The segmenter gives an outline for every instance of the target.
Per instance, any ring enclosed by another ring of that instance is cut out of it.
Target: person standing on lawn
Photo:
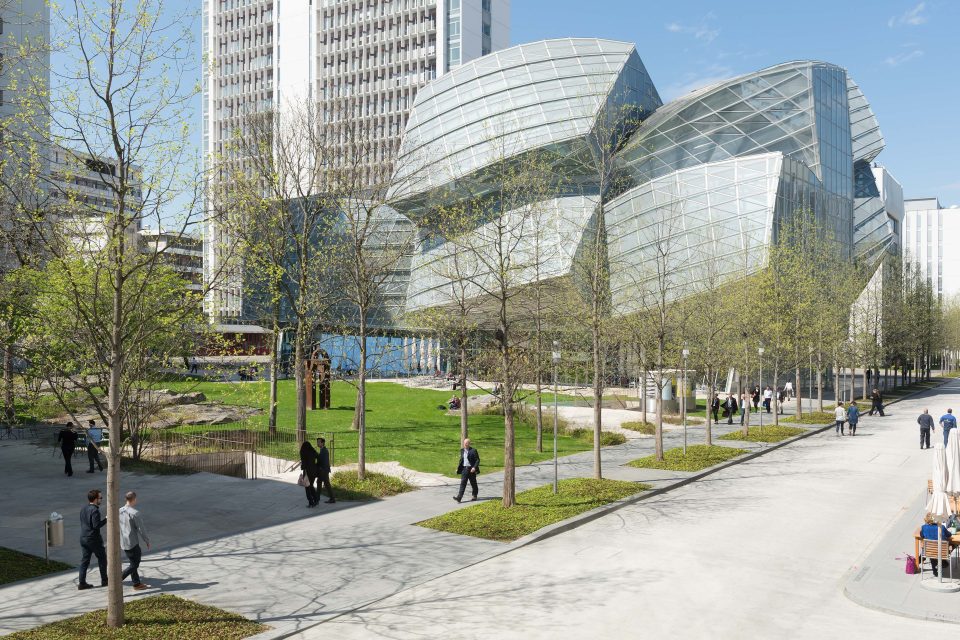
[[[935,430],[934,421],[927,408],[925,408],[922,414],[918,417],[917,421],[920,426],[920,449],[930,448],[930,439],[931,431]]]
[[[73,475],[72,462],[72,458],[79,436],[73,429],[73,422],[68,422],[65,426],[58,434],[57,438],[64,460],[64,472],[68,477]]]
[[[845,435],[844,430],[844,424],[847,418],[847,413],[842,402],[838,402],[835,411],[835,423],[837,435]]]
[[[100,472],[104,470],[99,458],[100,448],[103,438],[103,430],[96,426],[95,420],[91,419],[88,424],[87,433],[87,454],[89,465],[88,473],[94,473],[94,463],[98,468]]]
[[[855,401],[851,401],[847,409],[847,421],[849,425],[851,436],[855,436],[860,414],[859,409]]]
[[[947,445],[950,433],[951,430],[955,429],[957,425],[957,421],[955,417],[952,413],[952,408],[948,408],[947,413],[940,418],[940,423],[943,433],[943,441],[945,446]]]
[[[99,509],[102,499],[102,492],[98,489],[92,489],[87,493],[88,503],[82,510],[80,515],[81,531],[80,541],[82,550],[82,557],[79,572],[79,581],[78,590],[86,590],[94,587],[85,581],[92,555],[96,557],[101,578],[101,586],[107,586],[107,562],[103,539],[100,530],[108,522],[101,517]]]
[[[131,490],[125,494],[126,504],[119,509],[119,518],[121,541],[121,545],[129,561],[129,566],[122,572],[121,581],[131,576],[133,583],[133,589],[140,591],[146,589],[150,586],[145,584],[141,581],[138,571],[142,556],[140,544],[141,538],[149,551],[150,543],[139,511],[135,508],[137,503],[137,494]]]
[[[472,501],[478,500],[478,486],[476,476],[478,475],[480,466],[480,458],[476,449],[470,446],[471,442],[469,438],[463,440],[463,445],[461,449],[458,464],[457,473],[461,476],[461,480],[458,494],[453,499],[459,503],[462,499],[468,482],[470,483],[472,491]]]
[[[330,480],[331,467],[329,455],[329,451],[325,445],[325,439],[321,437],[317,439],[318,451],[318,477],[317,500],[319,503],[319,493],[322,492],[324,486],[326,486],[328,494],[328,499],[326,503],[336,503]]]

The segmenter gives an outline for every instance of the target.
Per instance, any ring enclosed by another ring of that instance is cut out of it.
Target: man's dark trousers
[[[931,428],[920,428],[920,443],[921,449],[926,448],[930,448],[930,438]]]
[[[102,583],[107,583],[107,561],[104,544],[100,536],[93,538],[81,538],[82,558],[80,568],[79,580],[80,584],[86,583],[86,576],[91,560],[91,555],[95,556],[97,560]]]
[[[323,491],[325,485],[328,497],[331,500],[335,500],[330,479],[329,472],[325,472],[321,471],[318,477],[316,493],[318,499],[320,495]]]
[[[124,551],[129,561],[129,566],[123,571],[121,579],[122,580],[126,579],[129,575],[133,580],[133,584],[137,585],[141,583],[140,577],[138,572],[138,568],[141,562],[142,555],[141,546],[137,545],[130,549]]]
[[[470,483],[472,491],[472,495],[475,499],[479,494],[478,485],[475,473],[471,473],[469,467],[465,467],[462,472],[459,493],[458,491],[457,499],[461,499],[463,497],[468,481]]]
[[[89,471],[92,472],[94,471],[94,465],[96,464],[100,471],[104,470],[101,463],[100,463],[98,450],[92,442],[87,444],[87,453],[89,464]]]
[[[61,447],[61,451],[64,458],[65,463],[64,472],[69,476],[73,475],[72,463],[71,461],[73,453],[73,448],[68,449]]]

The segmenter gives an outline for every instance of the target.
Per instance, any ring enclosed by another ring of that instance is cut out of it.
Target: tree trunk
[[[3,358],[4,411],[4,418],[7,425],[12,426],[16,420],[13,366],[13,345],[11,341],[4,345]]]
[[[539,364],[536,374],[536,451],[539,453],[543,451],[543,421],[542,398],[542,372]]]
[[[468,395],[466,383],[467,379],[467,342],[465,336],[460,342],[460,374],[461,408],[460,421],[461,429],[460,440],[461,442],[468,437]]]
[[[603,382],[603,368],[600,331],[598,326],[594,326],[592,341],[593,361],[593,386],[594,406],[593,410],[594,430],[594,447],[593,456],[594,468],[593,475],[594,479],[602,479],[601,458],[601,433]]]
[[[648,411],[647,407],[648,401],[647,384],[648,373],[644,365],[641,370],[641,380],[639,381],[641,389],[642,423],[648,423]]]
[[[706,410],[705,437],[705,444],[708,446],[712,446],[712,410],[711,412],[712,401],[714,394],[714,389],[712,373],[712,367],[708,365],[706,371],[708,385],[708,396]]]
[[[779,416],[781,408],[781,404],[779,401],[779,394],[777,384],[779,377],[779,362],[777,358],[774,368],[773,377],[773,394],[772,403],[775,407],[774,412],[774,425],[779,426]]]
[[[799,363],[796,368],[795,381],[796,416],[799,421],[803,414],[802,405],[802,385],[801,368]]]
[[[268,427],[268,431],[270,435],[275,435],[277,428],[278,385],[279,365],[278,343],[280,338],[279,317],[279,303],[275,301],[274,305],[272,322],[273,336],[273,342],[271,350],[270,369],[269,404]]]
[[[866,401],[868,399],[869,395],[867,377],[867,366],[865,365],[863,369],[862,376],[862,386],[863,388],[862,401]]]
[[[365,408],[367,346],[366,341],[366,309],[362,307],[359,309],[360,321],[359,334],[360,354],[358,366],[358,391],[356,415],[358,427],[358,480],[365,480],[365,439],[366,431]]]
[[[296,436],[298,445],[303,443],[306,438],[306,399],[305,376],[305,344],[306,338],[305,319],[299,318],[295,334],[295,348],[294,359],[296,402]]]
[[[662,382],[659,382],[657,386],[659,387],[657,395],[655,399],[655,451],[656,459],[661,462],[664,459],[663,434],[662,428],[663,424],[662,389]]]

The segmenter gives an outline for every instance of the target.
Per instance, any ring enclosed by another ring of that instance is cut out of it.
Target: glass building
[[[677,272],[671,297],[678,297],[708,269],[729,282],[762,269],[782,224],[799,210],[811,211],[851,258],[877,263],[895,242],[899,230],[886,211],[871,166],[883,147],[883,138],[868,102],[844,68],[818,61],[791,61],[705,87],[664,105],[633,44],[593,39],[563,39],[520,45],[473,61],[432,82],[418,93],[400,146],[392,198],[396,210],[417,225],[427,241],[411,263],[406,305],[408,311],[445,305],[456,262],[464,259],[445,232],[444,213],[497,194],[494,176],[536,154],[549,156],[559,187],[539,202],[484,203],[490,213],[477,219],[472,231],[480,247],[495,229],[537,207],[537,222],[524,228],[512,247],[518,287],[533,281],[572,277],[576,252],[598,231],[606,237],[611,299],[616,313],[629,313],[644,305],[636,290],[652,275],[649,265],[668,243],[670,267]],[[485,261],[481,249],[471,280],[481,296]],[[522,267],[535,249],[548,255],[535,269]],[[458,244],[465,230],[457,226]]]

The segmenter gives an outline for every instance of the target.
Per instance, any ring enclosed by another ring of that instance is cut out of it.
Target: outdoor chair
[[[920,576],[923,580],[924,567],[927,565],[926,560],[931,559],[937,559],[938,555],[938,545],[937,540],[931,540],[923,539],[920,549],[920,558],[918,558],[918,562],[920,569]],[[948,539],[940,541],[940,559],[945,560],[949,563],[949,573],[951,581],[952,579],[952,565],[953,567],[952,556],[953,550]],[[942,571],[942,567],[938,570]]]

